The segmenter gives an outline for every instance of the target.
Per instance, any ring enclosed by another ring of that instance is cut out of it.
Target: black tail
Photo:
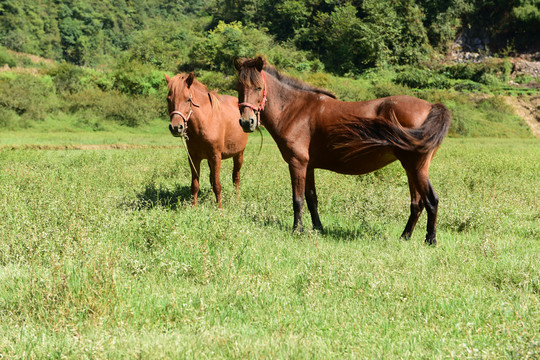
[[[434,150],[441,144],[449,129],[451,118],[450,111],[443,105],[437,102],[432,108],[421,128],[409,129],[402,127],[396,119],[374,118],[359,118],[345,120],[331,130],[331,137],[335,149],[343,153],[344,159],[349,160],[360,154],[365,154],[384,147],[422,153],[428,153]]]

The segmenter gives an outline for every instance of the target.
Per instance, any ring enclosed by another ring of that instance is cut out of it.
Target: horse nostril
[[[252,117],[250,120],[250,124],[253,125],[254,124],[254,120]]]

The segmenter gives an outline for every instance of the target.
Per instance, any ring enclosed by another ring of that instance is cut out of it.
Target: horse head
[[[170,118],[169,130],[173,136],[178,137],[185,136],[187,130],[188,122],[195,108],[200,107],[194,101],[192,88],[195,78],[193,72],[188,74],[179,74],[170,79],[165,73],[165,77],[169,91],[167,97],[168,111]]]
[[[260,112],[264,110],[267,98],[266,97],[267,90],[266,85],[265,74],[263,70],[265,63],[264,59],[260,56],[254,59],[235,59],[235,66],[239,73],[237,86],[239,107],[240,111],[240,118],[239,122],[245,133],[252,132],[260,125]]]

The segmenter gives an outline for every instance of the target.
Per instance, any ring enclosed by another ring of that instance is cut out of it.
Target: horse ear
[[[241,58],[236,57],[234,60],[234,65],[237,71],[240,71],[242,67],[243,62]]]
[[[190,88],[193,82],[195,77],[193,73],[191,71],[186,79],[186,81],[188,88]]]
[[[164,76],[165,75],[166,82],[169,83],[171,79],[170,78],[165,72]]]
[[[260,55],[256,60],[256,61],[255,65],[257,70],[260,72],[263,70],[264,64],[264,60]]]

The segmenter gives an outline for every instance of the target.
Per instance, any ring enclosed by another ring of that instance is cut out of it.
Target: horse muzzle
[[[169,125],[169,129],[171,133],[174,137],[180,137],[184,136],[186,132],[186,128],[184,125],[180,124],[178,126],[174,126],[170,124]]]
[[[251,117],[247,119],[242,119],[242,117],[239,121],[240,125],[245,133],[249,133],[254,132],[258,125],[258,122],[256,117]]]

